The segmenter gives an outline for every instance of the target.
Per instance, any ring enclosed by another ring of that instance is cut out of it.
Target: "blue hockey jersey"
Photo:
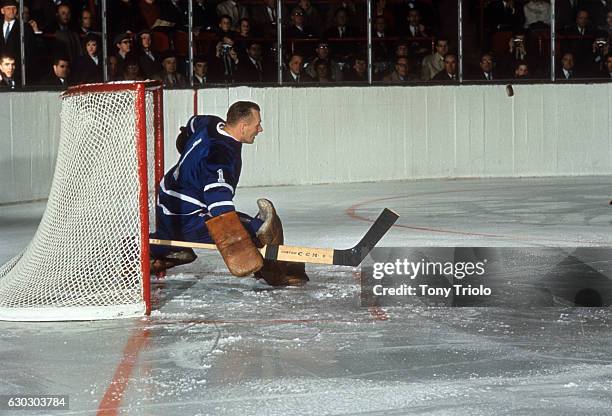
[[[157,217],[173,217],[170,222],[188,229],[193,220],[198,222],[192,226],[202,227],[202,216],[215,216],[235,210],[233,198],[239,179],[242,165],[241,156],[242,144],[223,130],[224,122],[221,118],[214,116],[192,116],[186,126],[187,132],[190,136],[177,163],[165,175],[160,184],[157,203]]]

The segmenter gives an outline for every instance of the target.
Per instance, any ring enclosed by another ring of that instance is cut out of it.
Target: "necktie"
[[[7,23],[5,32],[4,37],[5,40],[7,40],[10,32],[11,24],[12,23]]]

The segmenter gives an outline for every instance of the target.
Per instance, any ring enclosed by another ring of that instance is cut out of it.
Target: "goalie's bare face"
[[[241,130],[242,140],[240,140],[244,143],[251,144],[254,142],[256,136],[263,131],[261,124],[260,112],[252,109],[251,113],[251,117],[246,118],[242,121],[240,126]]]

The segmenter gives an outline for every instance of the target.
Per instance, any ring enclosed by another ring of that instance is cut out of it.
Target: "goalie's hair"
[[[230,106],[227,112],[226,121],[227,125],[234,125],[240,121],[244,119],[249,119],[252,115],[253,110],[260,112],[260,107],[256,103],[248,101],[238,101]]]

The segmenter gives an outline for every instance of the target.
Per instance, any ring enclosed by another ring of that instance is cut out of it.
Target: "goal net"
[[[60,143],[54,176],[46,209],[36,234],[25,250],[0,268],[0,320],[31,321],[87,320],[141,316],[150,312],[148,233],[153,229],[155,186],[163,174],[162,113],[162,90],[155,81],[83,85],[71,88],[62,95]]]

